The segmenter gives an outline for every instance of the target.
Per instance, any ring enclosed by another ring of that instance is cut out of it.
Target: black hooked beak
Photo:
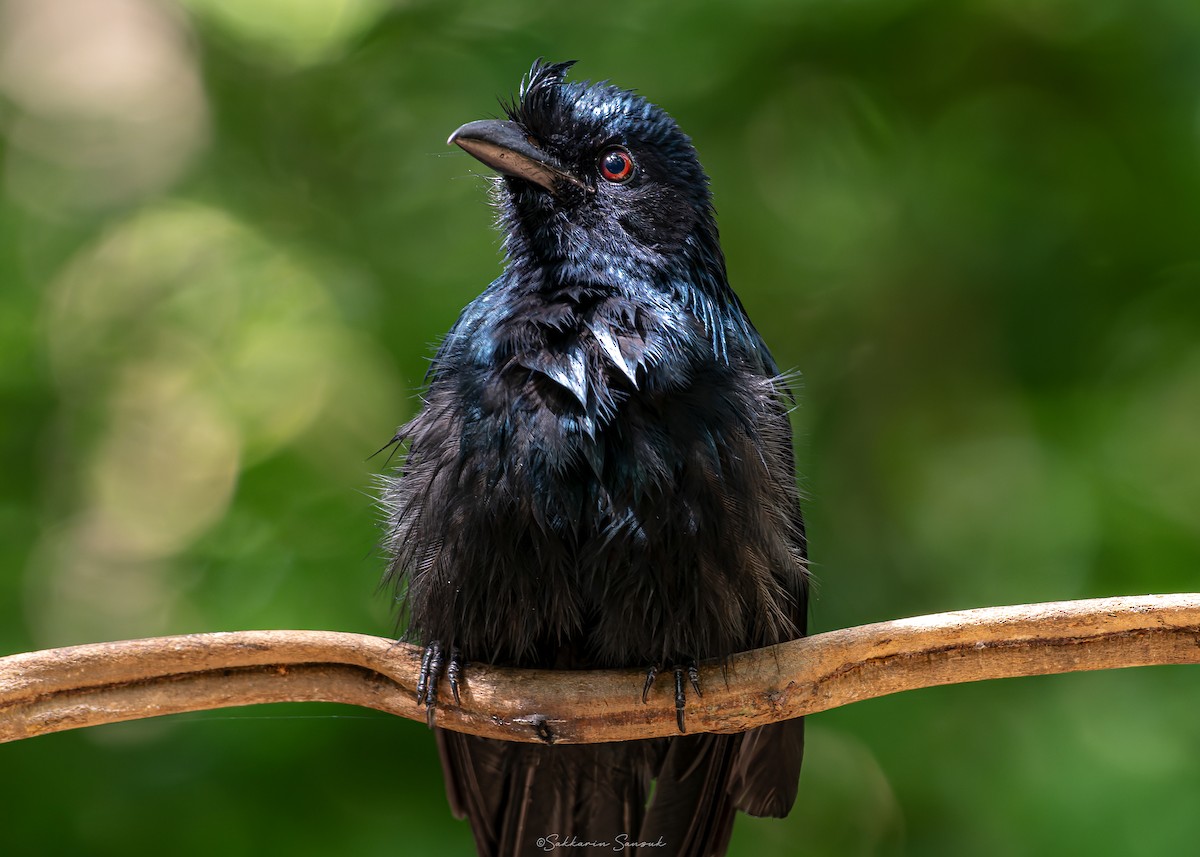
[[[486,165],[503,174],[532,182],[556,194],[566,185],[571,185],[591,193],[593,188],[559,165],[550,155],[535,144],[516,122],[502,120],[480,120],[464,124],[449,136],[448,144],[455,144]]]

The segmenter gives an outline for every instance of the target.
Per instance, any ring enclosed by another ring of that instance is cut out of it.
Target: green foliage
[[[493,114],[535,56],[580,59],[577,73],[635,87],[673,113],[694,138],[712,177],[732,279],[782,365],[803,370],[796,438],[818,588],[816,630],[953,608],[1194,589],[1200,561],[1200,6],[1175,0],[979,0],[772,0],[691,6],[654,2],[590,11],[566,4],[385,3],[380,0],[188,0],[178,10],[153,0],[1,0],[0,86],[0,648],[6,653],[108,639],[241,628],[312,627],[389,634],[393,625],[380,577],[372,482],[388,463],[371,455],[413,411],[430,346],[500,267],[478,165],[443,142],[459,123]],[[1018,855],[1191,853],[1199,836],[1200,672],[1176,667],[937,688],[814,716],[799,807],[788,821],[739,820],[735,855]],[[3,746],[5,854],[469,854],[470,833],[447,814],[431,736],[420,725],[334,707],[280,706],[89,729]]]

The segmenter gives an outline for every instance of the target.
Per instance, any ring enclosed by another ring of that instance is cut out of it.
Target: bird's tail
[[[734,807],[728,786],[742,735],[698,735],[656,740],[587,745],[542,746],[498,741],[438,729],[438,739],[451,807],[456,815],[470,820],[480,857],[522,857],[539,854],[601,855],[647,843],[637,851],[684,857],[718,857],[725,852],[732,829]]]

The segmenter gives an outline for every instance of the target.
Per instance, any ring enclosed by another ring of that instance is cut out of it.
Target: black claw
[[[456,706],[461,704],[459,689],[459,682],[461,675],[463,665],[457,647],[451,647],[450,658],[446,673],[454,701]]]
[[[672,666],[674,685],[674,699],[676,715],[676,721],[679,732],[686,733],[685,722],[687,686],[689,682],[697,697],[702,697],[699,678],[699,669],[697,661],[693,658],[681,663]],[[647,670],[642,695],[642,701],[646,704],[650,692],[663,665],[651,665]]]
[[[437,687],[444,670],[445,662],[445,655],[440,645],[432,642],[429,647],[434,651],[430,663],[430,670],[431,676],[425,701],[426,705],[426,721],[430,728],[434,727],[437,695]]]
[[[440,645],[436,642],[429,645],[432,655],[429,665],[430,676],[426,701],[430,705],[435,704],[437,687],[445,666],[445,655]]]
[[[643,704],[647,703],[649,693],[655,682],[659,670],[658,666],[650,666],[647,671],[642,694],[642,700]]]
[[[685,718],[686,696],[685,686],[683,678],[684,672],[683,667],[675,666],[674,671],[675,697],[675,705],[677,726],[680,733],[685,733]]]
[[[434,725],[438,687],[443,675],[447,680],[456,705],[461,704],[460,695],[460,685],[462,681],[464,664],[457,647],[450,647],[448,660],[444,650],[438,641],[430,641],[426,646],[419,671],[416,690],[416,703],[426,707],[426,721],[431,727]]]
[[[425,649],[420,667],[416,689],[416,704],[421,705],[425,703],[427,698],[434,695],[431,691],[431,666],[436,653],[439,649],[439,644],[435,641],[429,644]],[[436,684],[436,675],[432,678],[432,683]]]

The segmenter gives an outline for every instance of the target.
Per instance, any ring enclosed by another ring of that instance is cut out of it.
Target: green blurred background
[[[713,182],[732,279],[781,364],[803,371],[795,437],[818,587],[816,630],[959,608],[1200,588],[1200,5],[1180,0],[751,0],[735,5],[392,2],[373,0],[0,0],[0,652],[151,635],[254,628],[316,628],[390,634],[390,600],[375,589],[381,570],[373,483],[387,462],[371,455],[412,412],[432,345],[500,267],[479,167],[443,141],[461,122],[493,115],[535,56],[580,59],[576,74],[634,87],[669,110],[696,141]],[[800,802],[787,821],[739,820],[733,855],[1020,855],[1193,853],[1200,838],[1200,669],[1161,668],[935,688],[813,716]],[[0,747],[0,852],[7,854],[468,855],[469,830],[448,816],[431,736],[420,724],[334,706],[295,705],[212,712],[47,736]]]

